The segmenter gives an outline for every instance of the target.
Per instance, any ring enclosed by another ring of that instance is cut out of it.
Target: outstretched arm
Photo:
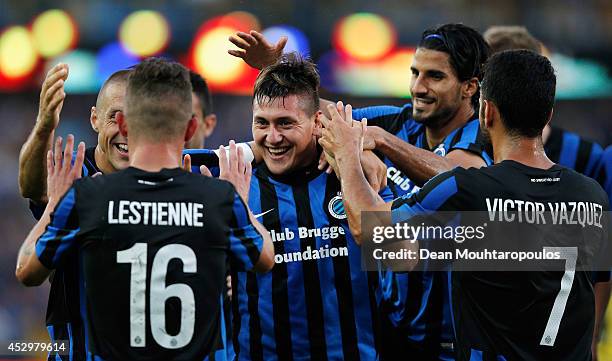
[[[43,215],[31,231],[23,243],[19,251],[16,269],[16,278],[26,286],[36,286],[41,284],[48,276],[51,270],[43,265],[35,251],[36,243],[43,235],[51,222],[51,216],[66,193],[70,189],[75,179],[81,178],[81,171],[84,158],[85,146],[83,142],[79,144],[74,164],[72,164],[74,137],[70,134],[66,142],[66,147],[62,156],[62,140],[59,136],[56,142],[54,155],[48,150],[46,160],[48,202]],[[68,238],[69,233],[61,236],[62,240]],[[63,232],[52,232],[55,236]],[[59,227],[65,227],[62,223]]]
[[[259,258],[253,268],[256,272],[266,272],[270,270],[274,263],[274,249],[270,235],[267,230],[255,217],[248,206],[248,198],[252,171],[250,162],[245,162],[242,148],[236,146],[235,142],[231,140],[227,151],[222,145],[219,149],[219,162],[220,174],[219,178],[226,180],[232,183],[245,204],[250,222],[263,239],[263,242]]]
[[[19,159],[19,171],[18,180],[20,193],[24,198],[28,198],[39,204],[47,203],[46,184],[46,170],[45,159],[47,151],[51,149],[54,133],[59,123],[59,117],[65,97],[64,83],[68,75],[68,66],[64,64],[58,64],[49,71],[43,83],[40,95],[39,110],[35,126],[21,149]]]
[[[360,122],[352,122],[352,107],[348,104],[340,114],[336,105],[329,105],[327,110],[332,115],[331,119],[321,118],[325,127],[319,142],[326,152],[335,159],[340,177],[344,204],[352,234],[359,245],[362,241],[361,216],[361,211],[389,211],[392,203],[386,203],[368,183],[361,165],[361,157],[364,135],[367,125],[367,119]]]

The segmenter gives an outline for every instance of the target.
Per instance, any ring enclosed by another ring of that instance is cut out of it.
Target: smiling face
[[[103,89],[103,93],[97,103],[97,107],[92,110],[92,125],[98,134],[98,145],[96,151],[96,161],[101,170],[106,173],[127,168],[129,163],[128,154],[127,138],[121,135],[115,117],[117,112],[123,111],[124,105],[126,85],[126,81],[117,81],[109,84]]]
[[[418,48],[415,54],[411,68],[412,76],[410,87],[413,103],[413,116],[415,120],[427,126],[440,127],[449,122],[459,109],[462,103],[461,88],[462,84],[457,77],[450,63],[448,54],[444,52],[422,48]]]
[[[307,112],[309,97],[301,95],[289,95],[284,98],[275,98],[268,102],[261,103],[254,99],[253,110],[253,120],[252,129],[254,141],[263,151],[263,159],[270,172],[277,175],[285,174],[311,164],[318,158],[314,129],[319,126],[319,111],[309,116]]]

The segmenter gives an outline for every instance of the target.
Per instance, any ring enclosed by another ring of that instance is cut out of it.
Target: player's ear
[[[97,133],[99,132],[99,130],[97,126],[97,110],[95,106],[92,106],[90,112],[90,124],[93,130]]]
[[[482,108],[483,124],[484,124],[486,128],[490,128],[493,126],[496,109],[495,104],[488,100],[483,100]]]
[[[206,138],[210,136],[214,130],[217,124],[217,119],[216,115],[213,113],[204,117],[203,124],[204,122],[205,128],[204,137]]]
[[[551,124],[550,123],[552,119],[554,111],[554,108],[551,108],[551,111],[546,124],[547,126]]]
[[[462,87],[462,96],[465,98],[471,98],[477,92],[479,85],[479,83],[478,78],[474,77],[470,79],[466,81],[465,81]]]
[[[322,114],[323,114],[321,110],[318,110],[315,114],[315,128],[319,128],[318,129],[322,128],[322,124],[321,119]]]
[[[123,112],[119,111],[115,113],[115,118],[117,122],[121,136],[127,137],[128,135],[128,129],[126,120],[124,115]]]
[[[187,128],[185,132],[184,139],[185,142],[189,141],[193,136],[197,130],[198,124],[196,117],[192,115],[188,123]]]

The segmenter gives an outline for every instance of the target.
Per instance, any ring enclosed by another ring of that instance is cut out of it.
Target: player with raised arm
[[[391,210],[394,221],[404,221],[418,215],[439,211],[487,211],[490,200],[497,198],[517,202],[563,203],[570,206],[572,202],[588,202],[605,214],[610,210],[606,194],[594,180],[567,168],[555,164],[546,157],[542,142],[542,130],[551,118],[555,92],[556,78],[551,64],[545,57],[526,50],[502,52],[492,56],[485,67],[482,85],[480,116],[481,128],[489,133],[493,148],[495,165],[484,168],[456,169],[433,178],[417,194],[386,203],[369,188],[358,167],[359,143],[350,140],[363,134],[363,130],[353,128],[335,111],[320,142],[327,151],[334,154],[342,177],[346,211],[350,214],[360,210]],[[567,257],[565,269],[528,272],[452,272],[452,308],[457,341],[457,360],[465,360],[573,360],[590,361],[594,318],[594,298],[590,272],[571,268],[572,257]],[[552,239],[538,235],[526,240],[533,247],[545,247],[561,243],[587,244],[596,249],[608,246],[608,224],[604,216],[601,223],[583,227],[577,224],[555,225],[559,228]],[[508,235],[510,243],[520,237],[518,233]],[[578,262],[584,257],[580,248]]]
[[[257,78],[254,90],[252,132],[256,143],[263,149],[263,161],[255,167],[250,189],[249,206],[272,234],[275,251],[275,266],[271,273],[260,276],[247,272],[232,271],[235,349],[238,360],[378,360],[377,307],[375,297],[376,278],[361,269],[361,250],[350,233],[342,203],[342,195],[337,177],[316,168],[322,152],[316,141],[321,115],[318,103],[319,77],[314,64],[293,53],[284,56],[275,64],[264,69]],[[386,189],[383,197],[391,200],[391,193]]]
[[[178,167],[184,142],[192,136],[197,125],[191,111],[191,88],[188,71],[181,65],[154,58],[143,61],[129,76],[125,98],[125,113],[117,112],[116,117],[121,134],[129,137],[130,168],[95,178],[84,178],[72,184],[72,180],[80,177],[85,145],[80,144],[72,167],[72,136],[62,157],[61,140],[56,143],[54,163],[50,152],[47,158],[49,202],[43,216],[26,239],[20,251],[16,273],[18,279],[26,285],[38,285],[48,277],[50,270],[62,264],[70,251],[78,253],[80,310],[86,326],[87,357],[99,359],[203,359],[212,349],[220,336],[222,287],[225,282],[226,257],[230,257],[233,267],[267,272],[273,264],[273,251],[270,237],[246,206],[250,169],[232,143],[228,158],[222,153],[221,176],[228,183],[185,172]]]

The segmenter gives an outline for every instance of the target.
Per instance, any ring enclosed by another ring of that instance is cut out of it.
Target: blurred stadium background
[[[524,25],[549,48],[558,76],[557,102],[554,123],[605,145],[612,143],[612,2],[596,0],[552,0],[538,1],[514,0],[470,1],[464,0],[394,1],[278,0],[243,1],[232,0],[123,1],[113,0],[67,1],[63,0],[0,0],[0,130],[3,140],[0,144],[0,231],[4,239],[4,251],[0,254],[0,340],[47,340],[44,321],[48,288],[24,289],[14,279],[14,268],[18,247],[33,222],[25,201],[19,197],[17,183],[18,153],[36,119],[39,88],[47,68],[59,62],[69,63],[70,73],[66,86],[68,96],[63,107],[59,134],[73,133],[89,145],[95,144],[96,139],[89,125],[89,112],[101,83],[114,71],[134,64],[144,57],[155,55],[176,59],[205,76],[213,93],[214,110],[219,120],[216,130],[206,143],[207,147],[215,147],[229,139],[250,140],[250,91],[257,73],[241,61],[227,54],[229,35],[237,31],[260,30],[273,42],[283,35],[290,37],[286,50],[296,50],[313,58],[319,64],[324,95],[332,99],[342,99],[357,106],[373,104],[403,104],[409,97],[409,67],[416,43],[425,28],[447,22],[462,22],[483,31],[491,25]],[[608,322],[610,332],[604,332],[600,360],[612,360],[612,322]]]

